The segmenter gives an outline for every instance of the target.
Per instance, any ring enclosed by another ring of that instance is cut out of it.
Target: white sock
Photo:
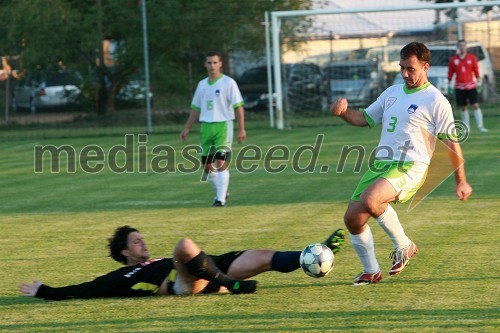
[[[356,235],[350,234],[351,242],[362,264],[364,269],[364,273],[368,273],[372,274],[381,271],[375,255],[374,242],[372,233],[370,227],[366,224],[365,230],[361,233]]]
[[[218,172],[217,179],[217,200],[223,203],[224,204],[226,200],[227,192],[229,184],[230,175],[228,169],[226,169],[226,170]]]
[[[462,121],[465,123],[468,129],[470,128],[470,118],[468,110],[464,111],[462,111],[461,114]]]
[[[482,128],[483,126],[483,117],[481,109],[477,108],[479,109],[474,110],[474,115],[476,123],[478,128]]]
[[[217,196],[217,182],[218,184],[217,177],[218,173],[212,171],[208,173],[207,180],[215,191]]]
[[[396,212],[389,203],[386,210],[383,214],[376,218],[376,220],[379,224],[389,236],[394,245],[395,248],[402,248],[406,247],[410,244],[410,240],[406,235]]]

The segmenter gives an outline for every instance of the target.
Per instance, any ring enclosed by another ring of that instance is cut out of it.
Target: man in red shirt
[[[462,119],[470,130],[469,112],[467,108],[468,104],[472,105],[475,118],[479,131],[484,132],[488,131],[483,125],[483,116],[478,101],[478,93],[477,88],[481,83],[477,58],[472,54],[467,52],[467,42],[463,39],[458,41],[457,45],[458,51],[450,60],[448,68],[448,79],[449,85],[454,74],[455,76],[455,89],[456,105],[462,108]]]

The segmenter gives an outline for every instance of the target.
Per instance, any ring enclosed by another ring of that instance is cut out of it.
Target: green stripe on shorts
[[[397,178],[405,174],[412,167],[414,163],[412,162],[386,161],[376,160],[369,170],[366,171],[359,182],[352,196],[351,195],[351,200],[356,201],[360,201],[361,194],[378,179],[381,178],[390,179]],[[402,197],[406,201],[415,193],[413,193],[407,199]]]

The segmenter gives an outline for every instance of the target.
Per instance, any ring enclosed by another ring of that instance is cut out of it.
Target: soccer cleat
[[[418,249],[415,243],[410,240],[410,245],[404,248],[398,248],[391,252],[389,258],[393,258],[393,264],[389,272],[390,275],[395,275],[400,273],[409,263],[410,258],[417,253],[418,253]]]
[[[225,204],[218,200],[215,200],[213,204],[213,207],[224,207],[225,205]]]
[[[227,288],[231,293],[236,294],[246,294],[253,293],[256,291],[258,282],[255,280],[238,280],[237,282],[236,280],[232,286]]]
[[[482,132],[488,132],[488,129],[487,129],[483,127],[479,127],[479,131]]]
[[[342,229],[337,229],[321,244],[325,245],[331,249],[333,253],[339,252],[344,243],[345,237],[345,231]]]
[[[225,206],[225,201],[223,204],[222,201],[218,200],[217,201],[217,197],[214,197],[214,201],[213,206],[216,207],[220,207]],[[229,193],[227,193],[225,199],[226,202],[229,196]]]
[[[375,273],[367,273],[363,272],[358,275],[354,280],[352,285],[354,286],[358,286],[372,284],[378,283],[382,278],[382,274],[381,271],[379,271]]]

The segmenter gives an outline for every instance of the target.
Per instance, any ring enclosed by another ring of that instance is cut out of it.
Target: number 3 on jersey
[[[391,122],[389,124],[389,128],[388,126],[387,132],[391,132],[391,133],[395,131],[396,125],[398,120],[397,117],[391,117]]]

